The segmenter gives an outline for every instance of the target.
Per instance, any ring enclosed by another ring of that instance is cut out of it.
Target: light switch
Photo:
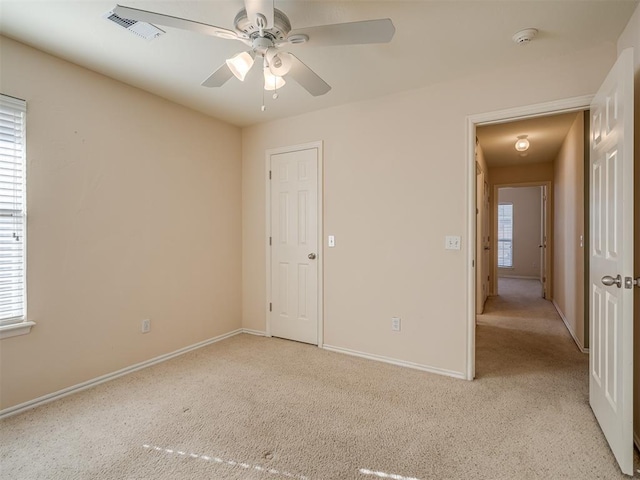
[[[446,236],[445,239],[445,249],[450,250],[460,250],[461,248],[461,237],[459,236]]]
[[[329,235],[328,238],[328,247],[335,247],[335,236],[333,235]]]

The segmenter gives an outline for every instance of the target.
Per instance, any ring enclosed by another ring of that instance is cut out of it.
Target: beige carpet
[[[531,314],[521,314],[525,302],[518,293],[490,300],[487,314],[479,317],[477,362],[478,380],[468,382],[325,351],[312,346],[282,340],[240,335],[0,422],[0,469],[2,479],[103,479],[107,480],[222,479],[395,479],[623,479],[587,404],[587,356],[578,352],[549,303],[533,299]]]

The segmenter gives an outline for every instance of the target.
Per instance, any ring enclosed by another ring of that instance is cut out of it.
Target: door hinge
[[[272,237],[269,237],[269,244],[271,247],[272,243]]]
[[[272,303],[270,303],[269,306],[269,310],[271,313],[272,309]]]
[[[269,180],[273,179],[272,178],[272,172],[270,169],[269,174]]]
[[[476,261],[472,260],[472,268],[476,267],[475,266],[475,262]]]

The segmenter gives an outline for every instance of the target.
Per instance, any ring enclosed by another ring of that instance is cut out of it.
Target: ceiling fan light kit
[[[242,52],[230,58],[225,61],[232,74],[241,81],[245,81],[244,80],[247,74],[253,65],[255,56],[254,52]]]
[[[274,75],[271,71],[268,66],[263,67],[264,85],[264,89],[268,91],[272,91],[277,90],[281,88],[286,84],[286,80],[283,77]]]
[[[228,59],[201,84],[207,87],[220,87],[234,76],[243,82],[254,63],[255,57],[259,55],[263,58],[264,89],[269,91],[279,89],[286,84],[285,76],[292,79],[312,95],[319,96],[328,93],[332,87],[292,53],[280,50],[287,45],[299,45],[309,42],[317,46],[389,43],[396,32],[391,19],[382,19],[309,27],[296,30],[292,30],[290,21],[284,13],[273,6],[273,0],[244,0],[245,7],[236,14],[234,21],[235,31],[191,20],[119,5],[112,12],[122,19],[183,29],[220,38],[239,41],[250,47],[250,50],[241,52]]]

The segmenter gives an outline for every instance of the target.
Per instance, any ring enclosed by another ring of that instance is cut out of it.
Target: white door
[[[318,264],[319,260],[318,243],[318,148],[305,149],[270,155],[271,187],[270,203],[271,207],[271,303],[269,323],[269,335],[318,345]]]
[[[633,399],[633,285],[625,285],[625,278],[633,276],[633,65],[632,50],[624,50],[591,104],[590,201],[591,244],[590,263],[590,404],[623,473],[633,475],[632,403]]]

